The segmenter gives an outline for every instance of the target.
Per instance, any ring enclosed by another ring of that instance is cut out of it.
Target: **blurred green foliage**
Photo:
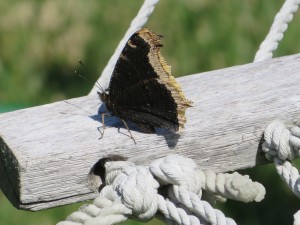
[[[94,82],[98,77],[137,12],[143,1],[137,0],[84,1],[80,0],[46,0],[42,1],[34,0],[23,1],[19,0],[0,1],[0,113],[18,108],[42,104],[79,96],[87,94]],[[246,1],[234,0],[221,1],[189,0],[161,0],[147,24],[154,31],[165,36],[163,52],[166,59],[172,66],[173,75],[179,76],[217,69],[251,62],[261,42],[267,33],[275,15],[285,1],[263,0],[250,0]],[[250,173],[253,178],[263,183],[267,188],[267,196],[263,202],[246,204],[230,201],[224,205],[219,206],[240,224],[291,224],[293,214],[299,206],[299,200],[295,198],[279,179],[272,165],[266,165],[242,172]],[[77,208],[79,204],[34,213],[15,210],[1,194],[0,199],[0,224],[10,225],[19,224],[25,225],[34,224],[54,224],[65,217]],[[298,27],[300,20],[300,15],[297,14],[285,35],[284,39],[280,44],[275,56],[281,56],[300,52],[300,31]],[[88,83],[75,75],[75,70],[87,77]],[[77,60],[83,61],[86,67],[82,69]],[[159,224],[156,220],[151,224]],[[128,224],[135,224],[131,220]]]

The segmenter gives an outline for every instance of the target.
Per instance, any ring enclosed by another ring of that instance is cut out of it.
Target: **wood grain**
[[[195,159],[201,169],[211,169],[217,172],[223,172],[252,167],[266,162],[259,149],[259,143],[264,129],[268,123],[275,119],[281,119],[287,124],[298,123],[300,116],[300,54],[259,62],[205,73],[187,76],[177,79],[181,85],[188,99],[193,100],[193,107],[188,109],[186,114],[187,120],[186,127],[179,137],[159,129],[157,134],[145,134],[138,132],[134,125],[130,125],[137,145],[130,138],[127,131],[117,117],[106,117],[106,127],[104,137],[99,140],[100,134],[98,128],[102,126],[100,112],[103,108],[97,95],[82,97],[12,112],[0,114],[0,164],[1,188],[8,198],[16,207],[28,210],[39,210],[89,199],[94,198],[98,192],[93,190],[89,176],[91,169],[101,158],[113,155],[123,156],[138,164],[147,164],[153,160],[171,153],[177,153]],[[102,182],[95,175],[92,186],[97,186]]]

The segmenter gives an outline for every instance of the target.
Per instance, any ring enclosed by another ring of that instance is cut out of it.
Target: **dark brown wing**
[[[172,97],[170,92],[165,86],[161,84],[155,79],[151,79],[142,81],[135,85],[127,86],[129,87],[124,88],[120,96],[119,94],[116,101],[118,106],[115,113],[125,120],[130,120],[138,125],[142,124],[147,125],[151,127],[162,127],[172,131],[177,131],[179,125],[176,111],[177,107],[176,103]],[[144,132],[146,130],[141,128]]]
[[[159,36],[147,29],[143,28],[131,37],[124,48],[117,62],[111,78],[109,89],[110,107],[113,112],[120,118],[134,122],[144,130],[150,132],[150,130],[154,131],[153,127],[161,127],[173,131],[177,131],[182,126],[185,121],[185,109],[189,106],[190,102],[185,98],[179,86],[170,73],[170,68],[165,62],[159,51],[161,45]]]

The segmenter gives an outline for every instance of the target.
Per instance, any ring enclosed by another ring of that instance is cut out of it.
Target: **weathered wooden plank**
[[[39,210],[55,206],[93,198],[96,194],[90,187],[88,176],[93,166],[98,160],[111,154],[123,156],[138,164],[145,164],[155,159],[171,153],[178,153],[196,160],[200,167],[204,169],[210,169],[220,172],[252,167],[260,163],[267,162],[258,150],[259,140],[266,125],[274,119],[281,119],[289,125],[300,119],[300,55],[293,55],[264,62],[245,65],[199,74],[178,78],[187,97],[194,102],[193,107],[187,110],[187,120],[186,127],[178,140],[172,134],[166,134],[161,131],[156,134],[143,134],[133,128],[132,133],[138,144],[135,145],[120,121],[116,118],[106,118],[106,129],[103,139],[99,140],[100,134],[97,128],[101,126],[101,119],[98,111],[101,104],[97,96],[88,96],[7,113],[0,115],[0,164],[1,188],[13,204],[17,207],[29,210]]]

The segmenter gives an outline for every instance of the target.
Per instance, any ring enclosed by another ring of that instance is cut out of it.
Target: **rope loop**
[[[133,216],[135,216],[140,219],[145,220],[153,218],[157,211],[157,194],[159,185],[157,181],[153,177],[148,168],[142,167],[136,167],[128,166],[113,180],[112,187],[121,197],[122,202],[129,208],[132,209]]]
[[[289,144],[290,132],[281,121],[274,121],[267,126],[264,132],[264,138],[265,142],[263,145],[263,150],[266,154],[266,156],[269,160],[273,160],[275,158],[273,157],[278,157],[283,160],[290,159],[294,158]]]
[[[264,139],[265,141],[262,146],[262,150],[266,153],[266,159],[273,160],[277,171],[281,178],[288,186],[296,196],[300,198],[300,176],[298,170],[287,160],[291,160],[298,156],[299,156],[300,140],[300,130],[299,126],[295,126],[290,129],[291,130],[287,129],[283,122],[279,121],[274,121],[267,126],[264,133]],[[298,211],[294,216],[294,224],[300,224],[299,213]]]
[[[194,160],[178,155],[172,154],[157,160],[151,163],[150,168],[151,172],[157,177],[161,184],[171,184],[180,186],[185,188],[185,189],[197,194],[201,197],[202,190],[201,189],[201,177],[196,174],[197,165]]]
[[[266,128],[264,132],[264,139],[265,141],[262,146],[262,149],[265,153],[267,159],[272,160],[276,157],[284,161],[288,159],[290,160],[294,159],[296,155],[299,155],[298,150],[299,152],[300,140],[300,128],[296,126],[291,129],[291,131],[287,129],[284,123],[280,121],[274,121],[269,124]]]
[[[129,167],[135,166],[135,164],[131,162],[125,161],[107,161],[105,164],[105,183],[109,185],[111,185],[114,181],[117,176],[122,172],[124,168]]]

